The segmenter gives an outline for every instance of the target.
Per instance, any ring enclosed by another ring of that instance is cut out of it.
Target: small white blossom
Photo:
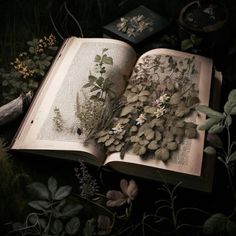
[[[140,114],[138,118],[136,120],[136,124],[138,125],[142,125],[146,120],[146,118],[144,114]]]
[[[169,101],[170,98],[171,97],[166,94],[165,94],[161,96],[160,96],[159,100],[161,103],[165,103]]]
[[[161,107],[157,108],[157,109],[154,113],[156,117],[157,118],[158,118],[164,115],[166,110],[165,111],[165,107]]]
[[[119,123],[117,123],[115,127],[112,128],[113,133],[116,134],[121,133],[123,130],[123,126]]]

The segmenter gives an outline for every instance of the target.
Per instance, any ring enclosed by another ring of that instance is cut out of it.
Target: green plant
[[[236,231],[236,195],[235,184],[233,180],[233,166],[236,160],[236,141],[231,139],[231,134],[232,116],[236,115],[236,89],[234,89],[228,94],[228,99],[224,106],[224,110],[222,113],[214,110],[206,106],[198,106],[197,110],[207,115],[208,118],[206,119],[205,123],[198,127],[201,130],[206,130],[211,137],[207,139],[210,141],[210,146],[207,146],[204,151],[210,155],[217,155],[217,159],[224,165],[227,171],[229,181],[232,192],[234,198],[234,202],[235,206],[230,215],[226,216],[226,215],[222,213],[218,213],[214,214],[205,222],[204,227],[204,233],[209,235],[214,234],[222,234],[227,232],[228,236],[235,235]],[[226,131],[226,149],[223,144],[223,143],[218,135],[224,131]]]
[[[28,46],[28,51],[20,53],[18,57],[12,62],[10,64],[9,70],[1,68],[0,71],[0,81],[2,88],[0,96],[1,100],[1,106],[5,103],[10,101],[18,96],[22,93],[25,93],[31,90],[34,91],[38,86],[41,80],[47,71],[49,67],[57,49],[55,36],[51,35],[48,37],[44,36],[41,40],[36,38],[31,41],[26,42]]]
[[[77,216],[83,207],[79,204],[75,203],[69,203],[66,201],[72,190],[71,186],[62,186],[58,187],[58,183],[54,177],[50,177],[48,180],[47,186],[42,183],[36,182],[28,185],[28,190],[37,197],[37,200],[31,201],[27,204],[35,210],[28,214],[24,223],[13,223],[13,231],[10,233],[18,233],[21,235],[42,235],[46,236],[59,235],[73,235],[78,232],[80,225],[80,220],[78,216]]]

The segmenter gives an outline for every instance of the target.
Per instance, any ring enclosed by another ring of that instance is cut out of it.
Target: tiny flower
[[[136,119],[136,123],[137,125],[141,125],[145,122],[146,118],[144,114],[140,114],[138,118]]]
[[[112,130],[114,134],[118,134],[122,132],[123,130],[123,126],[119,123],[118,122],[116,126],[112,128]]]
[[[166,94],[165,94],[161,96],[160,96],[159,100],[161,103],[165,103],[169,101],[170,98],[171,97]]]
[[[98,235],[106,235],[110,233],[112,229],[112,226],[110,218],[108,216],[100,215],[99,216],[97,220]]]
[[[166,107],[161,107],[157,108],[157,109],[154,113],[156,117],[157,118],[158,118],[164,115],[165,111],[166,111],[165,108]]]
[[[123,179],[120,182],[120,187],[122,191],[111,190],[107,192],[106,196],[109,200],[107,201],[106,205],[110,207],[118,207],[126,203],[126,201],[129,205],[131,201],[134,200],[138,193],[138,187],[133,179],[128,182],[127,180]]]

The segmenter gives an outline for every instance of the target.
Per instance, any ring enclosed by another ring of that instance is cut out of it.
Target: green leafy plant
[[[73,235],[78,232],[80,225],[80,220],[78,216],[77,216],[83,207],[79,204],[75,203],[67,203],[66,200],[71,193],[72,187],[67,185],[65,186],[59,186],[55,178],[51,176],[48,180],[47,186],[44,184],[39,182],[35,182],[29,185],[28,186],[28,190],[37,197],[37,200],[30,201],[28,205],[35,210],[28,214],[24,223],[13,223],[13,231],[10,233],[18,233],[21,235],[62,235]]]
[[[234,209],[232,211],[230,215],[226,216],[225,214],[219,213],[214,214],[208,219],[206,221],[204,225],[204,233],[208,235],[217,234],[221,234],[226,233],[231,236],[235,235],[236,231],[236,192],[232,174],[233,174],[233,167],[236,160],[236,141],[231,139],[231,134],[232,116],[236,115],[236,89],[234,89],[228,94],[228,99],[224,106],[224,110],[222,113],[212,109],[206,106],[198,106],[197,109],[200,112],[206,114],[207,118],[204,124],[198,127],[201,130],[206,130],[208,133],[208,139],[210,143],[210,146],[207,146],[204,151],[210,155],[217,155],[217,159],[224,165],[227,171],[229,181],[235,203]],[[226,131],[226,147],[225,149],[223,143],[218,135],[224,131]]]
[[[181,41],[181,50],[183,51],[192,50],[193,52],[197,51],[197,47],[201,44],[202,40],[203,39],[194,34],[191,34],[190,37],[185,39]]]
[[[89,78],[88,76],[89,82],[84,85],[83,88],[90,88],[90,92],[95,92],[97,93],[92,95],[91,94],[90,99],[99,100],[104,102],[105,101],[107,96],[114,97],[114,92],[111,88],[112,82],[109,77],[105,78],[106,72],[106,66],[110,65],[111,67],[113,64],[113,59],[107,55],[108,48],[104,48],[101,55],[96,55],[94,59],[95,64],[95,68],[96,74],[94,74],[90,73]]]
[[[100,131],[95,136],[99,143],[103,144],[106,149],[108,154],[114,152],[121,152],[121,158],[127,150],[132,148],[132,151],[139,156],[151,156],[163,161],[167,161],[171,157],[171,153],[178,149],[184,138],[195,138],[197,135],[196,125],[192,122],[187,122],[183,119],[190,115],[199,101],[198,96],[198,89],[194,81],[197,71],[195,65],[194,58],[186,59],[183,60],[169,56],[151,55],[144,57],[136,66],[122,99],[123,105],[121,111],[113,120],[107,128]]]
[[[2,86],[1,95],[0,93],[1,106],[5,103],[10,101],[18,96],[22,93],[25,93],[31,90],[34,91],[38,86],[41,80],[47,71],[49,67],[57,49],[55,36],[51,35],[48,37],[44,37],[41,39],[36,38],[31,41],[27,42],[28,47],[28,51],[20,53],[18,57],[14,61],[10,63],[10,66],[8,70],[4,69],[0,69],[0,82]]]

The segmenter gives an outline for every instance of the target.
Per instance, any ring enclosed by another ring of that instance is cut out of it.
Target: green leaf
[[[46,211],[44,210],[48,209],[50,205],[49,204],[47,201],[43,201],[37,200],[39,201],[32,201],[28,203],[28,205],[37,210]]]
[[[236,101],[232,101],[230,100],[226,102],[224,106],[224,110],[226,114],[232,114],[232,110],[235,110],[236,108]]]
[[[101,56],[100,55],[96,55],[94,61],[95,62],[100,63],[101,59]]]
[[[69,235],[73,235],[77,233],[79,229],[80,225],[80,221],[78,217],[74,217],[68,221],[65,227],[66,234],[67,232]]]
[[[63,223],[58,219],[54,220],[54,221],[51,227],[51,232],[56,235],[59,235],[63,230]]]
[[[193,47],[194,45],[191,39],[186,39],[182,41],[181,42],[181,50],[185,51]]]
[[[222,120],[221,118],[214,117],[212,118],[208,118],[203,124],[198,127],[199,130],[209,130],[212,126],[216,124]]]
[[[223,131],[224,127],[224,126],[218,123],[218,124],[212,126],[208,131],[209,133],[214,134],[221,133]]]
[[[229,156],[228,161],[229,162],[231,162],[236,161],[236,151],[235,151]]]
[[[50,195],[48,190],[46,186],[42,183],[37,182],[33,183],[27,186],[28,190],[34,194],[36,194],[39,199],[44,199],[48,200],[50,199]]]
[[[235,236],[236,234],[236,223],[230,220],[228,220],[226,226],[226,231],[227,229],[228,236]]]
[[[50,177],[48,180],[48,188],[51,194],[52,199],[54,199],[55,193],[57,189],[57,181],[54,177]]]
[[[89,78],[89,83],[92,84],[95,82],[96,82],[97,78],[95,76],[91,75],[89,75],[88,80]]]
[[[216,155],[216,151],[214,147],[208,146],[204,149],[204,153],[206,153],[208,155]]]
[[[231,91],[228,96],[228,100],[230,100],[235,101],[236,99],[236,89],[235,89],[231,90]]]
[[[225,124],[228,128],[232,123],[232,119],[230,115],[227,115],[226,119],[225,120]]]
[[[76,215],[82,210],[83,206],[79,204],[68,204],[62,209],[61,216],[62,217],[66,217],[66,218],[75,216]]]
[[[105,53],[102,58],[102,63],[109,64],[109,65],[113,65],[113,61],[112,57],[107,57],[107,56]]]
[[[92,236],[94,235],[95,227],[95,222],[94,218],[87,220],[84,227],[83,232],[83,236]]]
[[[216,234],[223,232],[225,229],[227,221],[227,217],[224,215],[220,213],[218,213],[213,215],[209,218],[208,218],[204,224],[203,229],[203,233],[207,235]]]
[[[196,107],[196,110],[205,114],[209,117],[214,118],[219,118],[224,119],[225,117],[225,115],[212,109],[207,106],[203,105],[200,105]]]
[[[68,185],[64,186],[63,186],[58,189],[55,194],[55,200],[61,200],[65,198],[70,195],[71,191],[72,191],[72,187]]]

